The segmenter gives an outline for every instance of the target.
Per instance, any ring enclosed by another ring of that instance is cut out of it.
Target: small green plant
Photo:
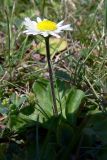
[[[71,29],[69,24],[67,25],[62,25],[64,21],[62,21],[57,24],[54,22],[49,20],[43,19],[45,20],[41,20],[38,16],[37,18],[37,22],[33,21],[32,22],[29,18],[25,18],[24,25],[25,23],[26,28],[27,29],[23,32],[29,35],[38,35],[38,34],[43,36],[45,39],[46,48],[48,67],[50,80],[51,92],[53,103],[53,114],[57,116],[58,114],[56,102],[55,92],[54,89],[54,85],[53,74],[51,65],[50,52],[50,47],[49,42],[50,36],[54,36],[58,38],[60,38],[60,36],[58,35],[61,31],[66,30],[73,30]]]
[[[81,0],[81,1],[74,0],[60,1],[49,0],[45,1],[31,0],[33,1],[21,0],[5,0],[1,2],[0,23],[1,30],[0,33],[0,160],[52,160],[68,160],[72,159],[79,160],[84,160],[88,159],[93,160],[107,160],[107,102],[106,98],[107,92],[106,41],[106,21],[107,13],[106,1]],[[65,33],[61,30],[71,29],[69,25],[63,25],[63,21],[57,24],[54,21],[60,21],[62,18],[66,24],[69,22],[73,25],[73,32],[69,31]],[[26,28],[24,32],[29,35],[25,37],[23,33],[23,25],[24,23]],[[24,17],[29,17],[33,20],[26,18],[23,24]],[[38,18],[35,23],[35,17],[42,17],[42,19]],[[61,38],[59,37],[59,33],[61,34]]]

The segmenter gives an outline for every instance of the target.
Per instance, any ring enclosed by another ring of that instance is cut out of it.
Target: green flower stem
[[[45,38],[46,49],[47,57],[48,66],[49,72],[50,81],[51,91],[53,103],[53,113],[56,117],[58,114],[56,102],[55,92],[54,87],[53,74],[51,65],[50,52],[49,40],[49,36]]]

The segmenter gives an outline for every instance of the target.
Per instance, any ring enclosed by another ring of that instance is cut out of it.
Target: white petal
[[[47,37],[49,34],[46,32],[41,32],[41,36],[42,35],[45,37]]]
[[[25,18],[25,21],[23,23],[28,31],[29,30],[37,31],[36,26],[37,23],[35,21],[31,21],[30,18]]]
[[[26,17],[23,23],[24,25],[28,26],[30,22],[30,20],[27,16],[27,19]]]
[[[25,18],[24,23],[23,21],[24,25],[28,25],[27,26],[31,24],[35,24],[33,23],[37,24],[36,23],[35,21],[31,21],[30,18],[26,17],[28,18]]]
[[[22,32],[25,32],[23,33],[29,32],[37,34],[40,33],[33,30],[29,29],[26,30]]]
[[[57,37],[55,38],[59,38],[61,37],[57,34],[53,32],[51,32],[50,35]]]
[[[26,33],[28,35],[37,35],[39,33],[36,32],[32,32],[34,31],[32,31],[27,30],[22,33]]]
[[[42,21],[40,17],[37,17],[37,21],[38,23]]]
[[[29,17],[26,17],[25,20],[27,22],[31,21]]]
[[[73,30],[70,26],[70,24],[65,25],[58,28],[61,30]]]
[[[62,25],[64,22],[64,20],[63,20],[57,24],[58,27],[62,26]]]
[[[53,32],[55,33],[61,33],[62,31],[59,27],[58,29]]]
[[[40,32],[40,31],[37,26],[37,23],[35,26],[35,30],[38,32]]]

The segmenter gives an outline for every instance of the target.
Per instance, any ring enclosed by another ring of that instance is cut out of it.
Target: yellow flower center
[[[44,20],[38,23],[37,24],[37,28],[42,31],[53,31],[57,29],[57,24],[56,23],[49,20]]]

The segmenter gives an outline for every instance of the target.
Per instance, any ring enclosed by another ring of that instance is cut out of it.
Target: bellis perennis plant
[[[53,113],[56,117],[58,115],[58,111],[57,106],[55,93],[54,88],[53,74],[51,66],[50,52],[49,39],[50,36],[54,36],[58,38],[60,38],[60,37],[59,33],[65,30],[72,30],[72,27],[71,29],[70,24],[64,25],[63,24],[64,21],[59,22],[58,24],[52,21],[45,19],[41,20],[41,18],[37,17],[37,21],[31,21],[30,18],[26,17],[24,21],[24,26],[25,24],[26,30],[23,32],[26,33],[28,35],[42,35],[44,37],[46,46],[47,60],[48,64],[49,76],[50,80],[51,92],[53,103],[52,110],[53,108]]]
[[[28,35],[41,35],[45,37],[48,37],[50,35],[54,36],[58,38],[60,38],[59,33],[65,30],[72,30],[72,27],[71,29],[70,24],[64,25],[63,24],[64,21],[59,22],[58,24],[52,21],[45,19],[41,20],[43,19],[39,18],[38,16],[36,21],[31,21],[30,18],[27,17],[26,19],[25,17],[24,24],[26,28],[27,29],[23,32],[26,33]]]

